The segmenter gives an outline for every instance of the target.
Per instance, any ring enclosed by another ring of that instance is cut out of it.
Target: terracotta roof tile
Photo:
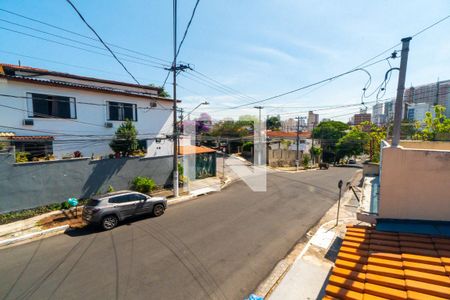
[[[395,278],[393,277],[383,276],[371,273],[367,273],[366,278],[366,282],[381,285],[398,289],[405,290],[405,286],[406,284],[404,279]]]
[[[366,264],[367,262],[367,256],[363,256],[356,254],[352,254],[340,251],[337,257],[340,259],[358,263],[362,264]]]
[[[420,281],[408,279],[406,279],[406,286],[408,290],[410,290],[427,294],[448,299],[450,298],[450,288],[441,285],[428,283]]]
[[[327,295],[339,298],[340,299],[359,300],[363,300],[363,294],[361,293],[346,289],[345,289],[341,287],[330,284],[328,284],[326,288],[326,291]]]
[[[364,273],[367,269],[367,266],[365,265],[349,261],[340,259],[338,259],[335,261],[335,265],[340,267],[349,269],[357,271],[364,271]]]
[[[416,271],[418,270],[405,269],[404,271],[405,277],[406,279],[410,279],[417,280],[422,282],[426,282],[434,284],[441,284],[441,285],[450,287],[450,279],[448,276],[444,275],[438,275],[426,272]]]
[[[347,233],[344,239],[326,289],[327,297],[342,299],[364,299],[369,300],[392,299],[424,299],[428,300],[450,299],[450,238],[423,235],[388,233],[377,231],[370,227],[353,226],[347,228]]]
[[[363,300],[389,300],[388,298],[382,297],[377,296],[365,293],[364,295],[363,293]]]
[[[401,241],[402,247],[408,247],[424,249],[430,250],[434,250],[434,244],[432,243],[423,243],[407,241]]]
[[[438,257],[438,252],[435,251],[437,250],[424,249],[408,247],[401,247],[401,252],[404,253],[408,253],[413,254],[430,256],[434,257]]]
[[[415,300],[448,300],[447,298],[437,297],[432,295],[421,293],[414,291],[408,290],[407,293],[408,299]]]
[[[372,256],[368,258],[368,264],[373,265],[383,266],[386,267],[399,269],[403,269],[403,263],[400,261],[393,260],[389,259],[385,259],[374,257],[372,257]]]
[[[381,239],[375,239],[371,238],[370,240],[370,244],[387,246],[394,247],[399,247],[400,245],[398,241],[389,240]]]
[[[407,261],[403,261],[403,265],[405,269],[409,269],[413,270],[426,272],[439,275],[445,275],[446,273],[445,268],[442,266],[433,265],[425,263],[419,263]]]
[[[431,264],[440,265],[442,264],[442,262],[440,258],[431,256],[421,255],[406,253],[402,253],[401,256],[402,259],[406,261],[416,262],[421,263],[427,263]]]
[[[331,284],[338,286],[351,290],[362,293],[364,292],[364,283],[354,280],[350,280],[347,278],[334,275],[331,275],[329,278],[330,285]]]
[[[399,254],[384,252],[374,252],[370,254],[371,257],[384,259],[388,259],[396,261],[402,261],[402,256],[403,255]]]
[[[369,244],[367,243],[361,243],[355,242],[344,240],[343,241],[342,246],[344,246],[356,248],[364,250],[368,250],[369,248]]]
[[[404,278],[404,271],[401,269],[397,269],[386,267],[375,265],[368,265],[367,267],[367,271],[371,273],[379,274],[380,275],[398,278]]]
[[[365,273],[354,271],[348,269],[336,267],[332,269],[332,274],[339,276],[340,276],[363,282],[365,281],[365,277],[366,277]]]
[[[407,296],[406,291],[388,287],[381,285],[369,283],[365,283],[364,290],[365,293],[372,294],[376,296],[383,297],[385,297],[389,299],[394,299],[398,300],[407,299]]]
[[[354,247],[342,246],[341,245],[340,251],[343,252],[349,253],[351,254],[355,254],[363,256],[367,256],[369,255],[369,251]]]

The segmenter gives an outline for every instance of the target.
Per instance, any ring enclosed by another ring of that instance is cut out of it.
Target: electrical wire
[[[110,55],[81,47],[73,45],[68,44],[50,39],[23,32],[8,28],[0,26],[0,29],[11,32],[26,36],[31,37],[49,42],[60,45],[73,48],[95,54],[107,57],[111,57]],[[154,68],[160,69],[164,69],[163,67],[133,60],[122,58],[122,60],[129,62],[147,66]]]
[[[180,51],[183,44],[185,40],[190,27],[196,12],[198,5],[200,1],[201,0],[197,0],[194,7],[189,21],[187,25],[184,33],[179,45],[176,53],[176,57],[178,57]]]
[[[96,35],[98,39],[111,54],[115,59],[123,68],[133,79],[139,86],[141,84],[140,83],[134,76],[121,61],[115,54],[108,45],[104,42],[100,36],[91,25],[87,22],[83,16],[71,1],[72,0],[66,0],[69,4],[75,11],[88,28]]]
[[[3,53],[13,55],[30,59],[35,60],[47,62],[60,65],[76,68],[82,69],[109,74],[119,76],[126,76],[128,79],[128,75],[126,75],[122,73],[117,73],[104,70],[100,69],[83,66],[65,63],[59,61],[51,60],[39,57],[31,56],[15,52],[9,51],[0,50],[0,53]],[[146,79],[141,78],[141,79],[146,80]]]
[[[27,26],[23,25],[3,19],[0,18],[0,21],[6,23],[20,27],[25,28],[30,30],[48,35],[62,39],[72,42],[80,44],[86,46],[105,51],[109,51],[103,47],[101,47],[88,43],[87,43],[70,38],[65,37],[60,35],[41,30]],[[130,55],[125,53],[116,51],[115,53],[127,57],[131,58],[161,65],[161,67],[166,67],[169,65],[156,62],[153,60],[144,59],[140,57],[134,55]]]
[[[79,33],[74,31],[70,30],[39,20],[14,12],[4,9],[0,8],[0,11],[31,21],[45,25],[52,28],[56,29],[72,34],[88,39],[92,40],[97,42],[98,40],[92,37],[85,35]],[[125,47],[110,43],[107,43],[108,45],[137,54],[163,62],[166,64],[171,62],[168,60],[164,59],[153,56],[134,50]]]

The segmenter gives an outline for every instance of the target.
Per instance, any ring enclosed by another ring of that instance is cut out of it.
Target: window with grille
[[[35,118],[55,118],[76,119],[76,102],[75,98],[63,96],[43,94],[31,93],[27,93],[28,101],[28,116]]]
[[[108,103],[107,101],[107,106],[108,111],[107,113],[109,122],[110,121],[124,121],[126,120],[137,121],[137,108],[136,104],[135,104],[116,102],[109,101]]]

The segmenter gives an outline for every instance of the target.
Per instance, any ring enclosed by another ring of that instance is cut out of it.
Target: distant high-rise
[[[412,122],[413,121],[418,121],[422,122],[425,118],[426,116],[426,112],[431,111],[432,111],[432,107],[431,104],[427,103],[415,103],[408,105],[407,115],[407,119]]]
[[[384,103],[384,118],[386,123],[388,123],[393,122],[395,109],[395,99],[393,99]]]
[[[405,118],[408,111],[407,112],[407,107],[412,104],[425,103],[431,107],[437,105],[441,105],[446,107],[446,113],[447,117],[450,117],[450,80],[446,80],[444,81],[438,81],[434,83],[412,87],[406,89],[404,95],[403,100],[405,104],[404,113]]]
[[[308,131],[312,131],[319,123],[319,114],[315,114],[313,111],[309,111],[308,114],[307,125]]]
[[[371,122],[371,114],[366,112],[368,111],[367,110],[363,110],[361,109],[359,114],[355,114],[352,119],[353,119],[353,125],[358,125],[362,123],[363,122],[367,122],[365,121]]]
[[[372,123],[376,124],[378,126],[384,125],[385,121],[385,117],[384,112],[383,110],[384,106],[382,102],[378,103],[376,103],[372,108]]]

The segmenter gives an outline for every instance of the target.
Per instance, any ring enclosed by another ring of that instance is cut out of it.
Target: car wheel
[[[164,212],[165,208],[163,204],[156,204],[153,208],[153,215],[156,217],[158,217],[165,213]]]
[[[102,220],[101,225],[104,230],[110,230],[117,226],[118,222],[118,218],[114,215],[107,215],[109,216],[105,216]]]

